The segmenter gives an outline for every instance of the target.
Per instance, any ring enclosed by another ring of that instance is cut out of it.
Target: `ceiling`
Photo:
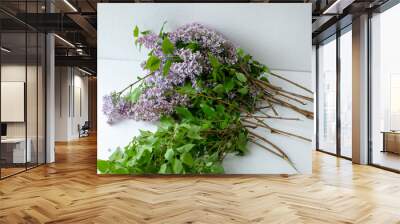
[[[141,0],[47,0],[47,8],[46,5],[46,0],[1,0],[0,5],[0,21],[2,32],[15,34],[7,34],[5,38],[9,38],[15,41],[15,45],[23,44],[16,33],[23,31],[27,28],[31,30],[42,32],[55,32],[58,36],[55,41],[56,47],[56,65],[68,65],[85,67],[95,72],[96,68],[97,12],[97,3],[119,3],[155,2],[159,3],[184,2],[177,0]],[[346,21],[345,18],[351,23],[351,17],[363,12],[367,9],[373,8],[384,3],[387,0],[269,0],[265,1],[259,0],[233,0],[229,1],[214,0],[185,1],[187,2],[259,2],[282,3],[312,3],[313,42],[316,43],[320,41],[335,32],[338,20]],[[342,22],[341,25],[345,26],[347,22]]]

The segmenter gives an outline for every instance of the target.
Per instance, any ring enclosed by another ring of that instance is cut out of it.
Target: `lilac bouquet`
[[[103,112],[108,118],[108,122],[112,123],[126,119],[145,121],[159,121],[157,132],[142,131],[122,150],[118,148],[107,160],[98,160],[98,166],[100,173],[136,173],[172,173],[176,174],[199,173],[223,173],[222,161],[228,153],[242,156],[247,153],[247,143],[252,142],[286,161],[296,169],[294,165],[284,151],[263,136],[256,133],[253,129],[262,128],[268,130],[270,134],[279,134],[309,141],[310,140],[298,135],[269,126],[264,119],[279,119],[294,120],[298,118],[287,118],[279,116],[275,106],[288,108],[308,118],[312,118],[313,113],[298,107],[296,103],[304,105],[306,101],[312,102],[312,98],[285,90],[281,87],[273,85],[268,79],[270,75],[280,78],[308,91],[306,88],[272,72],[264,65],[255,60],[219,33],[198,23],[181,26],[173,32],[164,32],[162,28],[158,35],[151,31],[140,31],[136,26],[134,30],[135,44],[149,50],[148,57],[141,65],[144,72],[143,76],[122,90],[103,97]]]

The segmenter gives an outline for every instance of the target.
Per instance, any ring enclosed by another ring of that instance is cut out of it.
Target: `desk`
[[[398,154],[400,154],[400,132],[390,131],[385,131],[387,132],[382,132],[383,134],[383,151],[381,152],[390,152]]]
[[[2,151],[2,156],[6,161],[10,163],[14,163],[17,164],[22,163],[31,162],[31,147],[32,143],[31,139],[28,138],[26,142],[28,143],[26,149],[26,155],[25,152],[25,138],[4,138],[6,139],[1,139]],[[5,156],[3,157],[3,152],[5,152]]]

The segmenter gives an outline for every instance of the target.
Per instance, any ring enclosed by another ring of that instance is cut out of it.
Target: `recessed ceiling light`
[[[1,51],[8,53],[9,53],[12,51],[4,47],[1,47],[1,49],[0,47]]]
[[[75,48],[75,45],[68,41],[62,37],[56,34],[53,35],[62,41],[66,44],[73,48]]]
[[[78,67],[78,71],[79,70],[84,73],[90,76],[92,76],[92,73],[89,72],[85,70]]]
[[[344,9],[353,3],[356,0],[337,0],[331,4],[327,9],[326,8],[322,14],[342,14]]]
[[[78,11],[68,0],[64,0],[64,3],[68,5],[74,12],[78,12]]]

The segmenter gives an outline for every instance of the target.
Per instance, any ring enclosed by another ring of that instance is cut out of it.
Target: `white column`
[[[353,20],[352,29],[353,32],[352,37],[352,48],[353,54],[352,58],[353,66],[352,92],[353,96],[352,103],[352,159],[354,163],[363,164],[368,164],[368,15],[363,15]]]
[[[46,163],[50,163],[55,162],[55,146],[54,142],[55,130],[55,45],[54,34],[50,33],[46,35],[46,61],[47,65],[46,70],[46,147]],[[54,6],[50,1],[46,1],[47,12],[54,12]]]

